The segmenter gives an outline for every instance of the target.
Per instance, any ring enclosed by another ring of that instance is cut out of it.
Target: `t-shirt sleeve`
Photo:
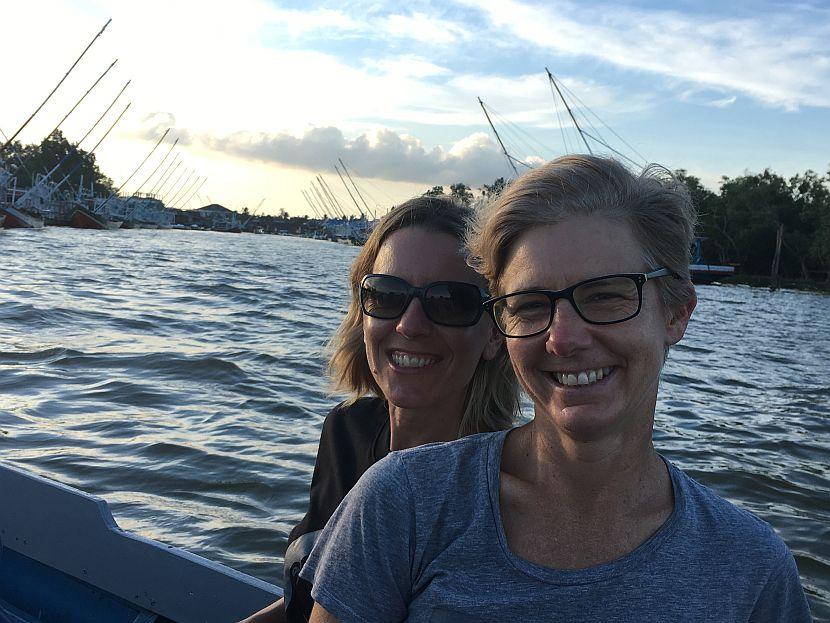
[[[776,569],[770,576],[759,597],[750,619],[750,623],[811,623],[812,619],[805,593],[801,584],[797,566],[791,553],[785,547]]]
[[[395,454],[391,454],[368,470],[338,508],[319,538],[300,575],[313,584],[312,597],[341,622],[358,621],[402,621],[406,616],[411,594],[411,566],[415,527],[415,512],[409,484],[402,462]]]

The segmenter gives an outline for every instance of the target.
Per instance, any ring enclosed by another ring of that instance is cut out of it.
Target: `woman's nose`
[[[410,338],[427,334],[432,330],[432,323],[426,315],[421,302],[419,298],[414,297],[411,301],[398,321],[396,328],[397,332],[406,337]]]
[[[563,298],[556,301],[553,317],[548,331],[546,343],[546,351],[561,357],[571,356],[580,349],[587,347],[590,343],[590,334],[589,325],[578,314],[571,303]]]

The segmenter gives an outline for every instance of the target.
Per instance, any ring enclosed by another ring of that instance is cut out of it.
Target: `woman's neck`
[[[456,440],[459,436],[459,427],[461,419],[461,409],[449,409],[441,410],[433,408],[419,409],[409,409],[396,406],[390,402],[389,406],[390,430],[390,451],[415,447],[428,443]]]
[[[520,429],[503,467],[533,487],[550,493],[555,492],[558,503],[569,501],[573,510],[579,513],[579,507],[584,506],[586,510],[607,504],[614,506],[627,503],[641,504],[656,493],[658,497],[665,497],[666,490],[670,492],[667,469],[652,445],[650,427],[635,435],[614,436],[585,443],[562,438],[539,426],[534,420]],[[644,483],[661,483],[658,487],[644,487]]]

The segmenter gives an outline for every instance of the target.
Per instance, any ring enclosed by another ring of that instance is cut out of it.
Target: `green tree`
[[[490,185],[484,184],[479,190],[484,198],[493,198],[499,195],[507,185],[507,183],[503,177],[499,177]]]
[[[444,194],[443,186],[433,186],[432,188],[423,193],[423,196],[439,196]]]
[[[769,274],[775,250],[776,236],[779,225],[783,223],[785,228],[785,241],[794,242],[793,234],[797,224],[794,216],[797,211],[789,185],[785,179],[767,169],[763,173],[752,175],[748,174],[734,179],[725,178],[721,188],[721,196],[726,221],[734,239],[742,272],[750,274]],[[792,253],[782,254],[780,275],[793,275]]]
[[[474,197],[472,192],[469,186],[463,183],[457,183],[450,186],[450,188],[452,197],[456,199],[465,205],[469,205],[472,201]]]
[[[805,251],[801,257],[801,267],[802,277],[809,278],[811,271],[825,272],[826,280],[830,282],[830,170],[823,177],[809,169],[804,175],[797,175],[790,179],[790,185],[801,225],[800,232],[800,247]]]

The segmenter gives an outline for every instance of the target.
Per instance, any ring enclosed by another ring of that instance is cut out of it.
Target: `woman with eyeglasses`
[[[613,159],[573,155],[549,163],[512,182],[487,212],[469,241],[474,265],[488,280],[493,297],[484,304],[504,337],[517,376],[534,405],[534,418],[524,426],[392,454],[369,471],[336,511],[301,574],[314,582],[314,621],[569,621],[689,621],[806,623],[811,618],[793,557],[771,527],[698,484],[655,451],[652,434],[660,374],[670,347],[682,338],[697,300],[687,269],[696,216],[686,191],[665,172],[653,168],[636,177]]]
[[[298,577],[310,549],[340,502],[367,469],[391,451],[458,438],[475,433],[502,430],[511,426],[518,408],[518,385],[507,355],[504,340],[482,307],[487,298],[486,281],[466,264],[462,249],[465,234],[474,212],[446,197],[417,197],[392,209],[378,224],[350,268],[352,300],[347,313],[332,340],[329,372],[338,390],[350,393],[350,399],[334,409],[325,420],[312,482],[308,513],[290,534],[285,566],[285,598],[244,622],[307,621],[312,609],[311,583]]]

